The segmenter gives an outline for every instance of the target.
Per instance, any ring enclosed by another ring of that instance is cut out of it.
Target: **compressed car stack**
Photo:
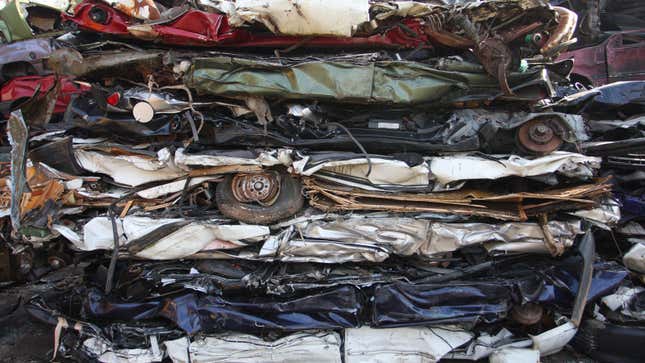
[[[5,279],[37,284],[54,272],[68,277],[20,304],[36,319],[50,325],[54,333],[53,358],[80,361],[119,362],[318,361],[322,362],[433,361],[452,359],[536,362],[569,346],[598,360],[639,360],[637,341],[643,341],[644,228],[639,221],[642,214],[643,81],[623,82],[587,89],[569,79],[574,61],[557,57],[576,42],[577,13],[542,0],[328,1],[207,0],[13,1],[0,10],[3,37],[0,100],[8,134],[3,143],[3,238],[11,271]]]

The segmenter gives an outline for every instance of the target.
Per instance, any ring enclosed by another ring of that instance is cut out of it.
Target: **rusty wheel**
[[[224,216],[247,223],[260,224],[267,224],[276,222],[292,216],[304,206],[304,199],[300,181],[287,174],[282,174],[275,172],[265,172],[266,173],[228,175],[222,182],[217,185],[216,194],[216,200],[219,210]]]
[[[563,141],[560,136],[563,132],[562,127],[558,121],[537,118],[529,121],[523,124],[517,131],[517,141],[519,146],[528,152],[539,155],[544,155],[552,152],[556,150],[562,145]]]
[[[232,182],[232,192],[235,199],[242,203],[249,203],[256,202],[261,205],[268,206],[274,203],[280,190],[280,178],[278,174],[274,172],[256,173],[249,174],[239,173],[234,176]]]

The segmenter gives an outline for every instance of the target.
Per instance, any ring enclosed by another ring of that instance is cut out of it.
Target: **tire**
[[[287,174],[281,174],[280,190],[276,200],[271,206],[264,206],[254,203],[240,203],[234,196],[232,190],[232,185],[233,175],[227,175],[225,179],[216,186],[216,203],[221,213],[226,217],[247,223],[258,224],[270,224],[285,219],[294,215],[304,206],[304,198],[300,181]]]

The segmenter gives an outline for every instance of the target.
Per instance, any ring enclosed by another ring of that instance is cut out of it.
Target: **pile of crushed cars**
[[[50,359],[107,362],[433,362],[443,359],[537,362],[564,349],[602,361],[641,361],[645,329],[645,105],[643,30],[618,27],[611,32],[599,26],[634,15],[642,3],[627,0],[621,16],[606,16],[611,9],[598,1],[484,0],[383,1],[379,0],[6,0],[0,3],[0,109],[6,134],[1,140],[1,272],[4,289],[39,285],[54,272],[67,277],[18,303],[35,319],[51,326],[53,341]],[[585,66],[605,60],[604,74],[593,76]]]

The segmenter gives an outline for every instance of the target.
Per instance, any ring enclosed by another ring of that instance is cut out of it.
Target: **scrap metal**
[[[645,85],[642,62],[634,61],[642,47],[642,6],[633,1],[489,0],[388,1],[376,0],[9,0],[0,3],[0,117],[6,130],[0,141],[0,314],[11,335],[4,337],[1,353],[18,361],[47,360],[117,362],[433,362],[452,360],[507,362],[588,359],[600,361],[638,361],[642,354],[638,338],[645,337],[645,195]]]

